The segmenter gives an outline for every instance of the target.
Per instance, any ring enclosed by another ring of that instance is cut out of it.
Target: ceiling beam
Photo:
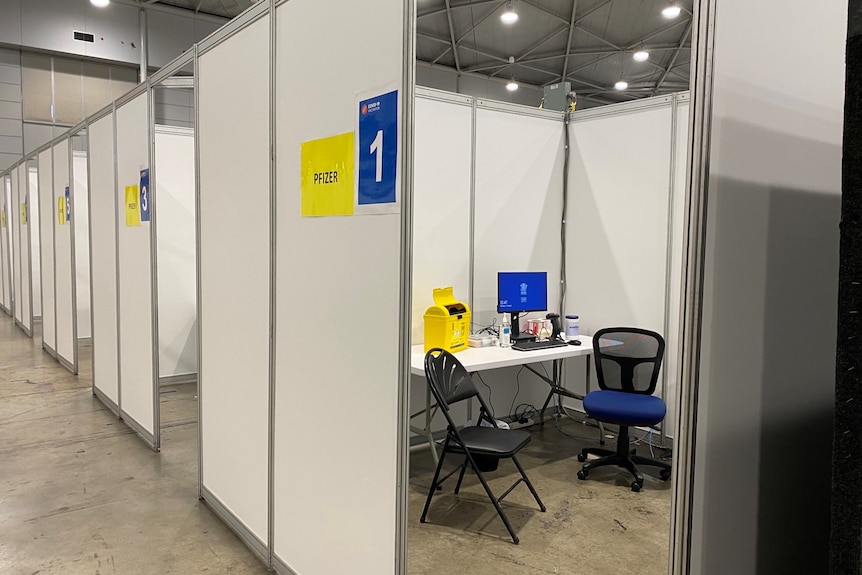
[[[680,39],[678,48],[674,53],[668,65],[655,85],[654,90],[654,94],[656,94],[670,72],[674,65],[690,35],[693,20],[690,19]]]
[[[449,7],[439,8],[418,13],[416,18],[421,18],[445,13],[448,10],[455,10],[463,8],[469,8],[484,4],[497,2],[500,0],[475,0],[471,1],[461,2],[457,4],[452,3]]]
[[[629,45],[626,49],[631,50],[637,48],[653,38],[661,35],[688,21],[690,27],[691,22],[691,18],[687,19],[681,19],[663,28],[649,34],[641,38],[637,41]]]
[[[539,4],[531,0],[519,0],[524,4],[531,6],[536,9],[556,19],[562,23],[567,25],[569,24],[569,20],[561,16]]]
[[[456,39],[456,47],[460,45],[462,41],[480,25],[491,16],[495,13],[498,7],[503,5],[508,0],[497,0],[499,6],[496,6],[490,10],[481,18],[470,26],[461,36]],[[431,63],[435,64],[448,53],[454,49],[450,45]]]
[[[458,54],[454,32],[454,29],[450,4],[450,0],[445,0],[446,11],[451,45],[453,52],[454,59],[457,72],[458,70],[459,75],[461,71],[459,54]]]
[[[562,71],[560,78],[561,82],[566,76],[569,60],[569,56],[571,52],[573,35],[577,22],[576,15],[578,4],[578,0],[573,0],[571,17],[569,25],[565,56]]]
[[[523,59],[534,51],[566,30],[567,28],[563,27],[563,28],[558,29],[540,40],[522,54],[514,58],[514,61],[510,64],[519,64]],[[503,70],[498,70],[491,74],[492,77]]]

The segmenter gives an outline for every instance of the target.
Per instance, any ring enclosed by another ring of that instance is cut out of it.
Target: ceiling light
[[[513,79],[506,85],[506,89],[510,91],[515,91],[517,90],[519,86],[517,82]]]
[[[110,1],[111,0],[90,0],[91,4],[97,7],[105,7],[109,5]]]
[[[518,15],[514,9],[513,2],[510,0],[507,5],[506,9],[500,17],[502,22],[506,24],[511,24],[515,23],[518,19]]]
[[[677,3],[673,1],[661,11],[664,18],[671,19],[677,18],[681,13],[681,8],[676,4]]]
[[[643,49],[639,49],[633,53],[633,59],[639,62],[643,62],[649,59],[649,52]]]
[[[621,79],[616,82],[614,86],[616,90],[621,91],[625,91],[628,87],[628,82],[623,79]]]

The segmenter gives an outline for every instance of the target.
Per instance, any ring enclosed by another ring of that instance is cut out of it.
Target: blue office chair
[[[579,479],[586,480],[591,470],[603,466],[614,465],[627,469],[635,478],[631,485],[632,491],[639,492],[643,486],[643,476],[636,464],[660,467],[660,479],[669,480],[671,467],[669,463],[646,457],[638,456],[630,447],[629,426],[648,427],[661,423],[666,414],[666,405],[662,399],[653,395],[657,382],[665,346],[662,336],[655,332],[636,328],[616,327],[601,329],[593,337],[593,344],[597,378],[600,389],[590,393],[583,399],[583,406],[588,416],[601,422],[619,425],[616,451],[594,448],[585,448],[578,456],[578,461],[585,462],[589,453],[603,456],[598,459],[587,462],[577,474]]]

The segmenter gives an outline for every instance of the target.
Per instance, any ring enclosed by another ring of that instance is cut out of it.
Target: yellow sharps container
[[[436,288],[432,291],[435,304],[427,309],[424,315],[424,347],[425,353],[433,348],[441,348],[454,353],[467,348],[471,325],[471,313],[468,306],[464,303],[456,300],[453,295],[453,287]]]

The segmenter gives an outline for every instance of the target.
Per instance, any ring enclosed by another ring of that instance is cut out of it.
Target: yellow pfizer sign
[[[304,142],[301,146],[301,213],[302,217],[354,215],[354,133],[350,132],[335,136]]]
[[[61,196],[57,198],[58,200],[58,225],[66,225],[66,200],[65,196]]]
[[[141,218],[139,202],[138,185],[125,186],[125,204],[126,226],[129,227],[137,227],[141,226]]]

